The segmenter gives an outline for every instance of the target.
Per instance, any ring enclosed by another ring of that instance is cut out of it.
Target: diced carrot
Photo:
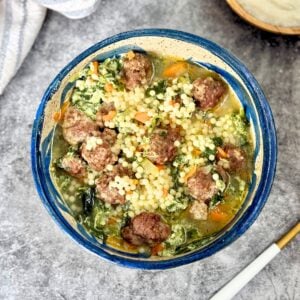
[[[163,251],[164,247],[165,246],[161,243],[159,244],[158,244],[152,247],[151,250],[151,255],[153,256],[157,256],[159,252]]]
[[[191,168],[185,176],[184,179],[184,180],[186,183],[188,179],[193,176],[196,172],[197,168],[196,166],[192,166]]]
[[[144,149],[144,145],[138,145],[136,149],[137,152],[142,152]]]
[[[98,75],[99,74],[98,70],[99,62],[98,61],[94,61],[92,62],[93,66],[93,74]]]
[[[114,236],[108,236],[106,240],[106,243],[111,246],[117,248],[121,248],[122,246],[122,239]]]
[[[137,251],[137,247],[128,243],[122,239],[114,236],[108,236],[106,240],[106,243],[110,246],[116,248],[120,250],[130,251],[131,252],[135,252]]]
[[[145,123],[151,119],[151,117],[145,112],[138,112],[136,113],[134,118],[138,121],[145,124]]]
[[[62,108],[58,111],[54,113],[53,117],[54,121],[58,122],[62,120],[63,120],[64,116],[64,115],[70,104],[70,101],[66,100],[68,101],[65,101],[61,107]]]
[[[134,192],[130,190],[126,192],[126,195],[130,195]]]
[[[60,111],[58,111],[53,114],[53,119],[55,122],[59,122],[60,121],[60,117],[61,115]]]
[[[105,91],[108,92],[112,92],[113,90],[113,84],[111,83],[106,83],[104,87]]]
[[[220,147],[217,147],[218,155],[219,157],[224,158],[228,158],[228,154]]]
[[[136,179],[133,179],[132,182],[136,185],[140,182]]]
[[[199,156],[201,153],[202,152],[198,149],[194,148],[192,152],[193,155],[195,156]]]
[[[209,218],[214,221],[217,222],[224,222],[228,221],[230,216],[219,207],[217,207],[213,209],[209,212]]]
[[[171,106],[175,106],[177,102],[171,99],[169,102],[169,103]]]
[[[118,220],[114,217],[110,217],[107,221],[107,224],[110,225],[115,224],[117,221]]]
[[[127,251],[135,252],[137,251],[137,247],[136,246],[129,243],[125,241],[123,241],[123,248]]]
[[[186,62],[182,61],[180,61],[172,64],[166,68],[163,72],[163,76],[168,77],[177,77],[181,75],[187,71],[188,69],[188,65]]]
[[[117,112],[114,110],[110,111],[109,110],[108,114],[107,114],[102,117],[103,121],[110,121],[115,117]]]
[[[165,168],[165,166],[163,165],[157,165],[159,164],[155,165],[158,169],[159,170],[164,170]]]
[[[169,193],[169,189],[165,188],[163,188],[163,196],[166,197],[167,197]]]
[[[129,51],[126,55],[129,60],[133,59],[135,57],[135,53],[131,50],[132,51]]]

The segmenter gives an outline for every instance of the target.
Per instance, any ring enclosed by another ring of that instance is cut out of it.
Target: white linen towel
[[[95,11],[100,0],[0,0],[0,95],[3,93],[4,89],[19,68],[31,48],[44,20],[47,8],[58,11],[69,18],[76,19],[85,17]]]

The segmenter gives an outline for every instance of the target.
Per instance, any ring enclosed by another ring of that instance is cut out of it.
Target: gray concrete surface
[[[230,11],[225,2],[216,0],[122,1],[103,1],[95,14],[83,20],[71,21],[55,13],[49,12],[38,38],[20,70],[0,98],[0,161],[0,299],[183,299],[207,299],[299,219],[300,166],[299,162],[300,108],[300,43],[299,39],[276,36],[259,31],[246,24]],[[264,89],[273,110],[278,133],[279,156],[276,179],[268,202],[254,225],[238,240],[222,251],[202,261],[168,271],[149,272],[122,268],[102,260],[81,248],[56,226],[42,205],[34,188],[30,167],[29,147],[33,119],[43,91],[59,70],[76,55],[95,42],[122,31],[146,27],[161,27],[178,29],[197,34],[214,41],[230,50],[244,62],[254,74]],[[292,243],[237,295],[234,299],[300,299],[299,266],[299,238]]]

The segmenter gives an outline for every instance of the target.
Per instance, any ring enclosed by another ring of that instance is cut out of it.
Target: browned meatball
[[[105,141],[111,146],[113,146],[115,143],[117,138],[117,134],[116,131],[108,128],[105,128],[103,132],[101,134],[101,138]]]
[[[208,214],[208,205],[201,201],[199,201],[195,200],[191,205],[189,211],[189,212],[193,219],[198,220],[207,220]]]
[[[212,108],[217,105],[223,95],[225,94],[226,90],[224,83],[211,77],[208,77],[204,79],[200,78],[196,79],[193,83],[193,89],[192,93],[195,100],[199,105],[202,110],[207,110]]]
[[[150,60],[146,55],[138,53],[134,53],[134,57],[127,57],[124,59],[123,70],[123,78],[127,89],[130,90],[134,89],[136,87],[146,83],[150,80],[152,72],[152,64]]]
[[[195,174],[188,179],[187,184],[188,191],[190,195],[199,201],[203,201],[210,200],[218,191],[216,187],[215,181],[213,179],[211,174],[206,172],[202,169],[201,168],[197,170]]]
[[[123,228],[121,232],[123,239],[127,241],[128,242],[133,245],[138,246],[142,245],[146,243],[145,239],[144,239],[138,235],[135,234],[133,230],[132,226],[127,226]]]
[[[132,175],[128,169],[124,168],[120,165],[118,165],[114,167],[113,171],[104,174],[96,180],[96,186],[97,196],[105,202],[112,204],[123,204],[125,201],[125,195],[121,195],[116,188],[111,188],[109,185],[110,182],[114,180],[116,176],[118,176],[122,177],[128,175],[126,176],[130,176]]]
[[[241,148],[233,146],[234,145],[226,145],[224,148],[224,150],[228,157],[227,156],[227,160],[229,160],[229,169],[233,171],[236,171],[245,168],[246,164],[246,155],[244,151]]]
[[[157,214],[147,212],[143,212],[136,216],[132,219],[130,224],[122,229],[122,237],[129,242],[135,245],[147,244],[151,245],[163,242],[168,238],[171,232],[169,225],[168,225],[161,220],[161,216]]]
[[[109,103],[103,103],[100,108],[96,115],[96,122],[98,126],[103,127],[104,127],[104,123],[103,116],[107,115],[108,113],[112,111],[116,111],[114,104],[111,102]]]
[[[81,178],[85,177],[86,173],[86,163],[79,157],[72,155],[66,155],[62,158],[61,163],[61,167],[68,173],[72,176],[76,177],[77,178]]]
[[[217,173],[221,176],[222,179],[225,184],[228,184],[229,180],[229,175],[223,167],[219,165],[217,165],[216,168]]]
[[[180,141],[181,138],[180,133],[178,128],[172,129],[174,128],[167,128],[165,129],[155,129],[151,137],[150,142],[150,148],[147,156],[149,160],[157,164],[163,164],[172,161],[175,157],[177,153],[177,148],[174,144],[176,140]]]
[[[106,165],[115,163],[118,159],[117,155],[113,153],[111,149],[111,145],[103,137],[101,133],[98,133],[91,136],[87,137],[85,141],[81,147],[81,155],[84,159],[89,165],[90,167],[96,171],[102,171]]]
[[[72,145],[75,145],[84,141],[86,137],[92,133],[97,130],[97,125],[88,117],[82,112],[72,106],[70,106],[65,113],[64,118],[62,125],[63,131],[63,135],[65,140]]]

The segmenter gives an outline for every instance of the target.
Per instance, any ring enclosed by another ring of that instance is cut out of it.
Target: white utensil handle
[[[222,288],[210,299],[212,300],[230,300],[258,273],[280,252],[280,248],[274,243],[261,254],[251,263]]]

